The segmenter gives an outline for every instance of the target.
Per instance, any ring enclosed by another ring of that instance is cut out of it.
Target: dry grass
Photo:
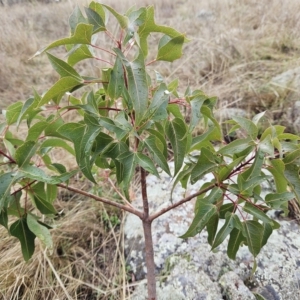
[[[188,35],[192,40],[185,48],[183,59],[170,65],[159,63],[154,68],[171,79],[179,77],[182,91],[189,84],[219,98],[219,107],[234,106],[246,109],[250,112],[268,109],[273,112],[284,111],[290,103],[290,91],[281,92],[267,85],[271,78],[282,72],[300,65],[299,55],[300,47],[300,2],[296,0],[285,1],[279,0],[212,0],[194,1],[170,0],[164,1],[156,0],[148,1],[139,1],[139,5],[154,4],[156,8],[156,19],[158,23],[173,26]],[[58,219],[52,232],[55,246],[52,256],[37,243],[35,257],[28,263],[24,263],[21,256],[19,242],[8,236],[5,230],[0,230],[1,242],[0,299],[124,299],[126,294],[126,272],[122,254],[122,231],[103,229],[103,207],[90,201],[80,199],[58,200],[58,208],[64,210],[65,215]],[[32,60],[28,60],[36,51],[53,40],[68,35],[68,18],[75,3],[86,4],[85,0],[62,0],[58,3],[40,4],[34,1],[26,4],[0,7],[0,109],[18,100],[25,100],[32,92],[32,86],[41,94],[58,78],[43,55]],[[124,11],[138,1],[131,0],[121,1],[108,0],[103,2]],[[90,68],[88,63],[82,67]],[[92,72],[98,71],[94,66]]]

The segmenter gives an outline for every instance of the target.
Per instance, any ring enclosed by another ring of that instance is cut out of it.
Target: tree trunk
[[[146,221],[143,220],[143,226],[145,242],[145,253],[147,272],[147,284],[148,296],[148,300],[156,300],[156,287],[155,270],[154,253],[153,246],[152,233],[151,228],[152,222]]]

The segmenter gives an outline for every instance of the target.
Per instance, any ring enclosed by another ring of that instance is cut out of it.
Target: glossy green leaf
[[[271,235],[273,231],[272,225],[269,223],[263,223],[262,226],[263,226],[263,230],[262,241],[261,247],[262,247],[267,243],[268,239]]]
[[[253,124],[257,126],[260,121],[264,116],[266,112],[267,111],[263,111],[263,112],[256,114],[252,119]]]
[[[218,160],[218,158],[215,153],[214,153],[208,149],[204,148],[202,148],[201,152],[196,164],[193,169],[191,173],[191,183],[193,184],[203,177],[204,175],[213,171],[217,168],[219,164],[217,158]]]
[[[226,220],[224,224],[218,232],[215,238],[213,243],[212,248],[213,249],[217,248],[225,239],[231,232],[234,228],[234,214],[230,213],[227,213],[225,217]]]
[[[185,39],[184,35],[179,35],[179,36],[172,38],[169,39],[168,42],[161,46],[158,50],[156,60],[160,61],[159,60],[172,62],[177,59],[179,59],[182,55],[182,49]]]
[[[238,251],[241,244],[245,241],[245,237],[243,235],[242,231],[237,229],[238,228],[234,228],[230,233],[230,237],[228,243],[227,250],[227,254],[230,259],[235,260],[236,258],[237,251]]]
[[[67,61],[70,66],[73,66],[79,62],[86,59],[92,58],[94,57],[90,50],[88,45],[75,45],[68,55]]]
[[[300,164],[300,149],[294,151],[290,153],[289,153],[284,157],[283,162],[286,164],[284,165],[291,164]]]
[[[54,56],[48,52],[46,53],[51,64],[54,70],[62,77],[72,77],[78,81],[79,82],[83,81],[82,80],[81,76],[77,73],[77,71],[64,61]]]
[[[144,169],[150,173],[158,177],[159,177],[158,171],[157,170],[155,166],[150,158],[143,154],[138,152],[138,153],[135,154],[135,159],[138,165],[139,165]]]
[[[265,212],[264,212],[256,206],[254,205],[256,204],[251,204],[248,202],[247,201],[243,207],[243,211],[244,211],[250,214],[254,217],[260,220],[265,223],[269,223],[272,224],[272,219],[269,218]]]
[[[216,214],[212,216],[206,225],[206,227],[208,235],[208,242],[211,246],[212,245],[216,235],[218,227],[219,221],[219,216]]]
[[[132,152],[128,151],[124,153],[123,153],[117,157],[118,161],[120,161],[124,167],[123,170],[123,171],[121,174],[121,182],[124,182],[125,186],[128,186],[131,181],[133,176],[135,172],[136,164],[135,156]]]
[[[6,208],[2,208],[0,211],[0,224],[6,228],[8,231],[8,217],[7,210]]]
[[[163,120],[167,118],[167,107],[169,100],[169,93],[167,89],[167,86],[163,83],[161,83],[158,88],[154,94],[150,104],[147,110],[148,114],[146,116],[147,118],[151,118],[151,120],[156,121],[158,121]]]
[[[81,85],[83,82],[83,80],[80,80],[76,78],[69,76],[68,77],[64,77],[58,80],[45,94],[42,98],[39,104],[39,106],[41,106],[47,103],[56,97],[70,91],[76,87]]]
[[[14,172],[7,172],[0,175],[0,210],[7,205],[7,201],[8,197],[10,197],[11,188],[13,185],[21,176],[20,176]]]
[[[221,148],[218,152],[219,153],[223,155],[227,155],[231,156],[236,153],[242,152],[242,151],[247,149],[249,146],[253,146],[254,149],[254,145],[253,142],[251,138],[246,138],[244,139],[239,139],[235,140],[229,144]]]
[[[273,144],[271,139],[271,135],[268,135],[265,139],[260,141],[259,144],[259,149],[263,152],[268,154],[272,157],[276,156],[275,155],[275,152]]]
[[[63,45],[84,44],[91,44],[91,40],[93,32],[93,27],[95,27],[91,24],[89,24],[79,23],[76,27],[74,32],[71,37],[58,40],[52,43],[46,47],[38,51],[34,56],[40,55],[42,53],[50,49]]]
[[[144,58],[141,50],[135,60],[131,62],[127,59],[119,49],[114,49],[117,55],[122,61],[122,63],[126,71],[128,83],[128,91],[132,101],[135,114],[135,119],[136,125],[139,125],[143,118],[147,110],[148,96],[147,74],[146,74]]]
[[[102,31],[106,31],[105,25],[103,20],[101,16],[94,10],[90,8],[85,7],[85,11],[88,19],[88,22],[94,26],[93,30],[93,34]]]
[[[46,189],[46,198],[47,202],[52,203],[57,199],[58,189],[56,185],[47,184]]]
[[[29,163],[31,159],[36,153],[38,146],[34,141],[27,141],[21,146],[17,149],[15,155],[15,159],[19,167],[21,167]]]
[[[111,13],[112,13],[119,23],[122,29],[127,29],[128,25],[128,21],[129,21],[127,16],[122,15],[117,12],[111,7],[107,5],[102,4],[102,6],[106,8]]]
[[[29,229],[47,248],[51,249],[53,248],[53,244],[52,240],[51,235],[47,227],[44,226],[39,223],[37,217],[29,213],[28,215],[27,213],[27,224]]]
[[[119,57],[117,57],[113,68],[110,73],[110,78],[107,89],[107,92],[111,99],[114,100],[120,97],[124,88],[125,88],[124,83],[124,72],[123,68],[122,61]]]
[[[49,123],[45,121],[41,121],[36,123],[32,126],[31,126],[28,132],[28,134],[26,138],[26,142],[28,141],[32,141],[36,142],[42,133],[47,127],[49,124]]]
[[[37,167],[29,165],[26,165],[21,168],[20,168],[18,172],[20,176],[26,177],[31,179],[34,180],[40,181],[51,184],[56,184],[61,182],[58,178],[52,177],[48,175],[41,169]]]
[[[263,225],[262,225],[256,221],[250,220],[246,220],[243,224],[243,233],[246,238],[249,250],[253,255],[255,257],[258,255],[262,247],[262,240],[264,233],[264,229]]]
[[[14,222],[10,227],[10,231],[11,235],[19,239],[20,243],[21,243],[21,247],[24,260],[27,261],[31,258],[33,254],[35,249],[35,245],[34,241],[36,236],[35,235],[28,227],[26,220],[26,219],[22,218]]]
[[[219,216],[221,219],[225,219],[225,217],[228,212],[230,213],[234,213],[235,208],[235,204],[233,203],[228,203],[224,204],[220,207],[219,212]]]
[[[38,99],[35,98],[35,97],[31,97],[25,101],[19,115],[16,124],[17,122],[17,126],[19,126],[21,121],[27,117],[34,109],[38,103]]]
[[[251,121],[245,118],[236,116],[233,116],[232,119],[237,122],[238,125],[246,131],[247,135],[249,135],[252,139],[256,139],[258,134],[258,129],[255,124]]]
[[[216,206],[212,204],[207,202],[206,199],[202,199],[198,205],[198,208],[194,218],[189,228],[186,233],[181,236],[181,238],[185,238],[192,237],[201,232],[205,227],[212,217],[217,214],[217,210]]]
[[[229,164],[227,166],[227,164],[223,167],[220,170],[218,174],[219,180],[222,181],[226,180],[234,170],[234,169],[238,167],[238,165],[246,158],[242,156],[234,160]]]
[[[250,179],[253,178],[258,178],[261,174],[262,167],[264,162],[265,156],[262,150],[260,149],[258,149],[255,155],[255,158],[253,162],[249,168],[245,171],[241,175],[245,181]]]
[[[147,9],[145,18],[145,22],[139,27],[138,32],[140,39],[140,45],[144,55],[146,57],[148,53],[148,48],[147,39],[149,35],[153,32],[163,33],[173,38],[181,35],[179,32],[174,29],[170,27],[158,25],[155,23],[154,16],[154,7],[150,5]],[[187,39],[185,39],[186,43]]]
[[[74,34],[77,26],[80,23],[87,23],[87,21],[85,17],[83,15],[79,7],[77,6],[76,6],[71,15],[69,19],[69,25],[71,29],[71,33]]]
[[[56,211],[53,205],[44,198],[39,195],[35,195],[33,201],[35,204],[35,205],[40,212],[45,215],[49,215],[56,214]]]
[[[23,104],[22,102],[18,102],[11,104],[5,111],[3,108],[2,113],[5,117],[7,122],[7,125],[11,125],[15,123],[18,120],[22,110]]]
[[[104,23],[105,23],[105,12],[103,8],[102,4],[99,3],[94,1],[91,1],[89,5],[89,8],[93,10],[99,14]]]
[[[268,171],[272,174],[275,182],[277,192],[279,193],[283,193],[286,192],[287,188],[287,181],[284,175],[285,166],[281,159],[274,159],[270,161],[270,167],[268,167]]]
[[[285,168],[284,175],[287,180],[289,185],[294,193],[298,201],[300,202],[300,184],[299,171],[299,167],[296,165],[292,164],[288,164]]]
[[[167,122],[166,133],[167,136],[172,146],[172,149],[174,153],[174,166],[175,164],[174,177],[179,172],[182,166],[186,152],[186,126],[185,122],[181,119],[179,118],[175,118],[174,120]]]
[[[265,196],[265,199],[266,203],[274,209],[282,209],[282,205],[283,205],[294,198],[296,196],[292,193],[288,192],[283,192],[281,193],[270,193]]]
[[[42,143],[40,147],[41,151],[42,151],[43,148],[46,148],[51,147],[49,148],[57,147],[62,148],[69,152],[70,154],[75,155],[74,149],[67,143],[61,139],[55,138],[49,138]]]

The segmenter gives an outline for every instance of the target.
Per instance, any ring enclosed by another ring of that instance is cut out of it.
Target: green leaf
[[[97,2],[93,1],[89,4],[89,8],[90,8],[99,14],[99,15],[105,24],[105,12],[103,8],[102,4],[101,4]]]
[[[17,149],[15,155],[15,159],[19,167],[21,167],[27,164],[29,164],[31,159],[36,153],[38,146],[34,141],[27,141],[21,146]]]
[[[161,83],[159,87],[155,92],[149,107],[148,106],[146,117],[152,120],[153,121],[158,121],[166,119],[168,115],[167,112],[167,107],[169,100],[169,93],[165,84]]]
[[[167,160],[163,154],[161,148],[163,148],[163,144],[161,142],[157,137],[153,135],[149,135],[149,136],[144,142],[146,146],[149,151],[153,156],[154,160],[167,174],[171,176]]]
[[[229,164],[221,168],[218,174],[219,180],[222,181],[226,180],[231,173],[232,171],[233,173],[234,168],[238,168],[236,167],[246,158],[242,156],[234,160]]]
[[[281,193],[270,193],[265,196],[265,199],[266,203],[274,209],[282,209],[282,205],[287,204],[285,203],[293,199],[296,196],[292,193],[288,192],[283,192]]]
[[[271,235],[273,231],[272,225],[269,223],[263,223],[262,226],[263,226],[263,230],[262,241],[261,247],[262,247],[267,243],[268,239]]]
[[[79,82],[83,81],[82,80],[81,76],[77,73],[77,71],[64,61],[58,58],[47,52],[48,53],[46,53],[51,64],[55,71],[62,77],[72,77],[78,81]]]
[[[35,245],[34,241],[36,237],[34,233],[30,231],[27,224],[26,219],[22,218],[13,223],[10,227],[10,231],[11,235],[19,239],[20,243],[21,243],[21,247],[24,260],[27,261],[31,258],[33,254],[35,249]]]
[[[256,139],[258,134],[258,129],[255,124],[251,121],[245,118],[236,116],[233,116],[232,119],[242,128],[246,131],[247,135],[249,135],[252,139]]]
[[[250,137],[245,139],[240,139],[236,140],[225,146],[221,148],[218,152],[219,153],[223,155],[227,155],[232,156],[233,154],[241,152],[245,150],[250,146],[252,146],[254,149],[254,144],[251,138]]]
[[[30,97],[30,98],[26,100],[21,110],[17,120],[17,127],[19,126],[21,121],[27,117],[34,109],[38,103],[39,99],[38,99],[35,97]],[[35,112],[32,114],[36,114],[36,110]]]
[[[52,177],[48,175],[41,169],[37,167],[29,165],[26,165],[21,168],[20,168],[18,172],[20,176],[30,178],[30,179],[39,181],[51,184],[57,184],[61,182],[63,182],[53,175]]]
[[[243,224],[243,233],[246,238],[249,250],[253,255],[255,257],[258,255],[262,247],[262,240],[264,233],[264,228],[261,224],[256,221],[250,220],[246,220]]]
[[[22,102],[17,102],[15,103],[14,103],[9,106],[8,106],[7,110],[2,110],[2,114],[5,116],[7,123],[7,125],[11,125],[15,123],[19,118],[19,116],[22,110],[23,104]]]
[[[47,184],[46,189],[46,198],[47,202],[52,203],[57,199],[57,195],[58,189],[56,185]]]
[[[122,163],[123,167],[124,167],[120,177],[121,181],[118,183],[123,182],[125,183],[123,184],[127,187],[131,181],[134,174],[136,165],[135,156],[132,152],[128,151],[124,153],[123,153],[116,158]]]
[[[179,32],[174,29],[170,27],[158,25],[155,23],[154,16],[154,7],[152,6],[148,6],[150,7],[147,7],[146,15],[144,23],[140,26],[138,30],[138,34],[140,38],[140,42],[141,48],[145,57],[147,56],[148,52],[148,48],[147,39],[149,35],[153,32],[164,33],[164,34],[169,36],[172,38],[174,38],[181,35],[180,32]],[[184,42],[188,41],[186,38]]]
[[[84,81],[85,80],[80,80],[76,78],[69,76],[68,77],[64,77],[58,80],[45,94],[42,98],[39,104],[39,106],[41,106],[47,103],[51,100],[58,96],[70,91],[76,87],[81,85]]]
[[[227,212],[232,213],[234,213],[235,208],[235,204],[233,203],[227,203],[225,204],[224,204],[220,207],[219,212],[219,216],[221,219],[225,219],[225,217],[227,213]]]
[[[255,123],[253,124],[257,126],[259,122],[264,116],[266,112],[267,111],[263,111],[263,112],[257,114],[252,118],[252,122]]]
[[[227,254],[230,259],[235,260],[236,258],[237,251],[238,251],[241,244],[245,241],[245,237],[243,235],[242,231],[237,229],[238,228],[235,228],[231,231],[230,236],[227,248]]]
[[[217,168],[219,164],[217,155],[210,150],[211,149],[202,148],[199,158],[191,173],[191,183],[193,184],[203,177],[204,175],[213,171]]]
[[[79,23],[76,27],[74,33],[71,37],[58,40],[52,43],[46,47],[38,51],[33,57],[34,57],[48,50],[62,45],[85,44],[91,44],[91,40],[93,32],[93,27],[95,27],[91,24],[89,24]]]
[[[253,204],[251,204],[248,202],[247,201],[243,207],[243,210],[248,213],[252,215],[254,217],[260,220],[265,223],[269,223],[272,224],[273,220],[268,217],[266,213],[261,210]]]
[[[150,158],[143,154],[138,152],[138,153],[135,154],[135,159],[137,163],[138,164],[144,169],[150,173],[158,177],[159,177],[159,174],[155,166]]]
[[[89,46],[85,45],[75,45],[71,51],[69,52],[67,61],[70,66],[73,66],[80,61],[84,60],[85,59],[93,58],[94,57],[90,50],[89,51]]]
[[[284,165],[291,164],[299,164],[300,162],[300,149],[294,151],[290,153],[289,153],[284,157],[283,162],[286,164]]]
[[[175,120],[169,121],[167,122],[166,133],[167,136],[172,146],[172,147],[174,154],[174,165],[175,163],[174,177],[179,172],[182,166],[186,152],[186,125],[185,123],[182,119],[178,118],[173,119]]]
[[[44,198],[43,198],[39,195],[35,195],[33,200],[37,208],[41,213],[45,215],[49,215],[56,214],[56,211],[52,204],[49,202]]]
[[[206,199],[201,199],[203,200],[198,203],[198,208],[194,218],[189,228],[186,233],[181,236],[181,238],[185,238],[192,237],[201,232],[208,223],[212,217],[217,214],[217,210],[216,206],[212,204],[207,202]]]
[[[217,234],[215,238],[212,246],[212,250],[218,247],[225,239],[231,232],[234,228],[234,215],[236,214],[231,213],[227,213],[225,217],[226,221]]]
[[[288,182],[288,183],[295,195],[299,203],[300,203],[300,184],[299,171],[299,167],[297,166],[292,164],[288,164],[285,169],[284,174],[285,177]]]
[[[160,47],[159,47],[157,55],[156,60],[160,60],[165,61],[172,62],[177,59],[179,59],[182,55],[182,49],[185,39],[184,35],[180,35],[171,39],[169,36],[165,36],[161,39],[167,37],[168,39],[167,43],[162,43],[164,44]]]
[[[28,134],[26,138],[26,141],[32,141],[36,142],[40,136],[43,131],[49,126],[49,123],[45,121],[41,121],[36,123],[29,129]]]
[[[248,169],[241,174],[242,177],[245,181],[250,179],[253,178],[257,178],[260,176],[262,167],[264,162],[265,156],[262,150],[260,149],[258,149],[256,153],[254,161]]]
[[[87,21],[85,17],[83,15],[79,7],[77,6],[76,6],[69,19],[69,25],[71,29],[71,33],[74,34],[76,28],[79,23],[87,23]]]
[[[280,159],[274,159],[270,161],[271,166],[269,168],[268,166],[268,171],[273,175],[276,187],[276,189],[278,193],[282,193],[286,192],[287,188],[287,181],[284,175],[285,166],[282,160]]]
[[[136,125],[139,125],[143,119],[143,118],[147,111],[148,95],[147,74],[146,74],[144,58],[141,50],[137,57],[134,61],[130,62],[123,54],[120,49],[115,48],[114,50],[119,58],[121,59],[123,64],[126,71],[128,83],[128,91],[133,104],[133,107],[135,111],[135,119]]]
[[[272,157],[276,156],[275,155],[274,147],[271,139],[271,135],[268,135],[267,137],[259,142],[259,149],[263,152],[268,154]]]
[[[29,229],[34,235],[40,239],[40,240],[47,248],[51,249],[53,248],[53,244],[52,240],[51,235],[47,227],[44,226],[39,223],[37,217],[29,213],[28,215],[27,213],[27,224]]]
[[[8,231],[8,217],[7,210],[6,208],[2,208],[0,211],[0,224],[6,228]]]
[[[112,13],[115,17],[119,23],[122,29],[127,29],[128,25],[128,21],[129,21],[127,17],[119,14],[120,13],[118,13],[111,7],[107,5],[102,4],[103,8],[104,7]]]
[[[70,154],[75,155],[74,149],[67,143],[64,141],[60,139],[56,138],[49,138],[42,143],[40,147],[40,148],[42,152],[43,148],[48,148],[48,147],[52,148],[53,147],[57,147],[62,148],[69,152]]]
[[[93,25],[94,26],[93,30],[93,34],[102,31],[106,31],[105,25],[103,20],[101,16],[94,10],[90,8],[85,7],[85,10],[89,23]]]
[[[8,172],[0,175],[0,210],[7,205],[7,200],[10,196],[11,186],[22,176],[20,176],[14,172]]]
[[[211,246],[212,245],[215,238],[216,233],[218,228],[219,218],[220,217],[216,214],[212,216],[206,225],[206,227],[208,235],[208,242]]]
[[[119,98],[123,91],[124,87],[124,72],[121,58],[117,57],[115,61],[115,64],[113,68],[110,73],[110,79],[108,85],[107,92],[109,96],[112,100]]]

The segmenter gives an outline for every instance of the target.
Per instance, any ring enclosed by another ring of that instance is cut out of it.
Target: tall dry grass
[[[300,65],[300,0],[204,0],[200,1],[166,0],[141,0],[138,5],[156,5],[156,22],[174,27],[187,34],[192,41],[186,45],[182,60],[169,65],[159,63],[154,68],[169,78],[180,77],[182,90],[188,83],[194,88],[202,89],[209,94],[218,96],[220,108],[233,106],[247,109],[249,112],[267,109],[271,111],[283,111],[289,104],[289,90],[282,94],[268,85],[271,78],[282,72]],[[23,262],[19,244],[1,228],[0,235],[0,299],[123,299],[128,293],[126,286],[127,275],[122,254],[122,231],[104,229],[103,207],[88,200],[79,198],[73,199],[71,195],[68,201],[58,200],[57,207],[65,213],[55,223],[56,228],[52,230],[55,245],[53,254],[46,253],[38,243],[33,259],[27,263]],[[9,6],[0,6],[0,110],[15,101],[24,100],[32,93],[32,87],[42,94],[57,78],[44,55],[28,60],[37,50],[56,39],[68,35],[68,18],[75,4],[84,5],[86,0],[62,0],[57,3],[42,4],[36,1]],[[104,2],[123,12],[138,1],[133,0],[118,1],[108,0]],[[95,72],[98,66],[93,66],[90,72]],[[86,63],[83,68],[90,68],[91,64]]]

